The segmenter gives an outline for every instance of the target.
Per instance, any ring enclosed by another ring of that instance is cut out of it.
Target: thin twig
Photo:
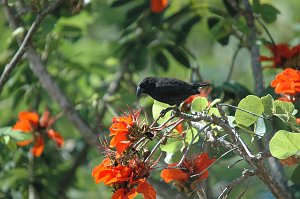
[[[230,80],[233,70],[236,58],[238,54],[238,53],[242,48],[242,47],[240,44],[234,53],[232,60],[230,69],[227,77],[226,82],[228,82]]]
[[[233,108],[247,113],[251,115],[257,116],[257,117],[269,120],[272,118],[270,117],[265,117],[261,115],[258,115],[254,113],[241,108],[237,107],[233,105],[227,104],[220,104],[222,103],[218,104],[218,106],[225,106]]]
[[[190,149],[190,148],[193,144],[196,139],[200,133],[204,131],[207,127],[208,127],[213,123],[209,123],[205,125],[205,126],[198,130],[198,131],[197,135],[193,137],[194,138],[190,141],[192,142],[188,144],[190,145],[188,146],[180,160],[175,166],[169,168],[176,168],[180,166],[186,157]]]
[[[238,178],[234,180],[229,184],[226,187],[223,191],[219,196],[218,199],[219,199],[226,194],[228,194],[229,191],[234,187],[240,184],[245,180],[252,176],[258,175],[258,172],[256,171],[244,170],[241,177]]]

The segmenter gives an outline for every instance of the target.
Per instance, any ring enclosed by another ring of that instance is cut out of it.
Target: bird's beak
[[[139,97],[144,91],[144,89],[139,86],[138,85],[136,92],[136,97],[139,98]]]

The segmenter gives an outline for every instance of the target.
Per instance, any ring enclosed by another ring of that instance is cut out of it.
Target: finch
[[[202,87],[207,86],[210,84],[206,82],[191,83],[176,79],[167,77],[145,77],[144,79],[139,82],[137,88],[136,92],[136,96],[138,97],[143,93],[150,95],[152,98],[160,102],[168,104],[172,106],[174,106],[179,107],[182,102],[192,95],[198,94],[200,93],[199,89]]]

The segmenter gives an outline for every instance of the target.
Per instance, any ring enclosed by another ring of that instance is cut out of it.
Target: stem
[[[35,160],[33,155],[30,151],[28,154],[28,178],[29,182],[28,193],[28,199],[39,199],[39,197],[36,190],[34,185],[35,183],[34,163],[34,159]]]

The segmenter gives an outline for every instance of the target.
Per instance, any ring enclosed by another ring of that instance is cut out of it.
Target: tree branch
[[[258,95],[262,93],[264,89],[263,77],[262,73],[262,69],[260,61],[260,53],[259,48],[256,43],[256,38],[257,40],[256,33],[256,28],[254,20],[253,11],[251,6],[248,0],[243,0],[243,3],[246,9],[243,14],[247,22],[247,24],[249,28],[248,43],[251,55],[252,70],[254,79],[255,87],[255,93]]]
[[[74,160],[72,168],[69,170],[62,180],[61,179],[60,185],[57,190],[58,196],[58,198],[62,199],[66,198],[66,194],[65,193],[73,178],[75,174],[77,169],[84,161],[89,149],[89,145],[85,144],[84,148],[82,150],[75,160]],[[114,94],[119,88],[125,73],[127,69],[127,61],[124,61],[124,63],[118,71],[114,80],[109,85],[106,93],[103,97],[102,101],[105,103],[109,103],[106,100],[110,98],[110,96]],[[99,111],[100,115],[98,114],[97,120],[98,122],[103,121],[104,116],[107,110],[107,106],[103,105],[102,109]]]
[[[203,121],[214,124],[223,128],[223,129],[229,136],[233,144],[237,147],[239,152],[235,151],[239,155],[251,166],[252,166],[254,170],[258,172],[257,176],[262,180],[276,198],[283,199],[291,198],[289,193],[279,185],[279,184],[270,174],[265,167],[263,162],[263,158],[253,156],[252,153],[245,144],[239,136],[234,127],[230,126],[223,111],[218,107],[222,117],[210,116],[204,113],[198,113],[194,115],[183,113],[179,111],[174,112],[175,116],[186,119],[186,120],[196,122]],[[221,142],[222,146],[225,143]],[[231,145],[225,145],[230,146]]]
[[[35,20],[32,24],[18,50],[15,54],[11,60],[5,67],[0,79],[0,93],[14,68],[18,63],[19,62],[26,51],[28,46],[30,43],[33,36],[36,32],[41,22],[46,16],[63,2],[63,0],[59,0],[54,3],[48,7],[42,12],[38,14]],[[8,20],[13,20],[14,17],[10,8],[7,0],[2,0],[2,4],[5,9],[5,12],[7,16]],[[18,24],[14,23],[15,24],[11,26],[15,29],[18,27]]]

